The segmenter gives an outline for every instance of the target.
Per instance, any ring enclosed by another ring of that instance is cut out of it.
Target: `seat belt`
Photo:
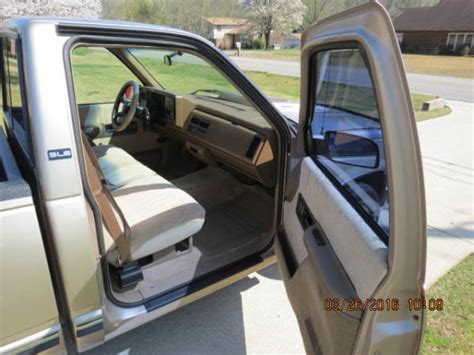
[[[106,181],[101,169],[97,158],[83,131],[81,135],[85,161],[87,178],[95,200],[99,206],[103,222],[107,230],[114,241],[119,255],[119,265],[125,264],[131,260],[130,244],[131,240],[131,230],[121,210],[106,185]],[[118,220],[116,212],[120,218],[123,228],[123,232]]]

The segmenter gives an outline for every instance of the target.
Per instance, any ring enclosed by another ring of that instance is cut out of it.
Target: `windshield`
[[[159,83],[165,90],[180,95],[193,94],[210,97],[218,99],[227,99],[238,96],[242,100],[240,93],[229,82],[223,75],[203,59],[191,54],[166,50],[151,49],[129,48],[129,52],[140,62]],[[168,66],[165,62],[165,56],[169,56]]]

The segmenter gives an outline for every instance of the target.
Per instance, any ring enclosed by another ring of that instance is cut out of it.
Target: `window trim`
[[[114,30],[111,34],[102,29],[93,29],[90,33],[73,26],[59,26],[57,31],[61,34],[66,34],[72,36],[64,45],[63,51],[64,65],[66,74],[71,113],[74,124],[74,132],[76,145],[80,147],[79,117],[75,97],[70,58],[70,50],[79,44],[95,44],[108,45],[113,44],[121,46],[143,45],[187,51],[203,58],[220,72],[239,89],[239,90],[274,128],[278,144],[278,169],[276,199],[279,203],[276,207],[275,230],[277,230],[282,219],[284,195],[287,167],[287,157],[289,153],[291,137],[291,131],[283,115],[278,111],[255,85],[251,83],[247,76],[217,49],[196,37],[176,33],[164,34],[157,39],[156,32],[139,31],[125,32],[121,30]],[[106,297],[115,305],[125,308],[144,306],[150,311],[166,305],[174,300],[187,296],[208,285],[207,281],[212,277],[214,281],[226,276],[225,267],[202,277],[193,284],[182,285],[166,293],[149,298],[143,301],[128,303],[123,302],[115,298],[110,289],[108,273],[108,264],[106,258],[102,258],[101,262],[104,279]],[[86,197],[93,210],[95,219],[100,221],[100,214],[94,202],[90,200],[91,196],[87,183],[83,184]],[[79,163],[83,183],[86,179],[82,150],[78,148]],[[269,244],[250,258],[258,258],[273,245],[274,239]],[[103,238],[99,237],[99,251],[104,252]],[[96,222],[96,231],[98,235],[102,236],[102,227]],[[245,260],[236,261],[237,266],[245,266]],[[175,294],[182,291],[182,294]]]
[[[458,45],[458,40],[462,35],[463,37],[463,41],[462,45],[467,45],[467,43],[465,43],[465,40],[468,35],[471,35],[471,42],[472,43],[468,44],[471,49],[473,47],[474,39],[474,32],[449,32],[446,39],[446,46],[449,50],[454,51],[455,51]],[[454,41],[453,46],[451,49],[449,45],[449,40],[451,36],[454,36]]]
[[[389,236],[370,216],[365,210],[342,184],[337,179],[315,156],[316,151],[313,142],[313,138],[311,128],[311,124],[314,114],[316,99],[316,90],[317,76],[316,63],[318,53],[330,50],[347,49],[358,49],[363,59],[369,73],[372,82],[378,111],[380,112],[378,91],[373,76],[369,60],[365,49],[362,44],[356,41],[348,41],[346,42],[334,42],[321,45],[312,49],[309,58],[309,77],[307,89],[308,98],[306,112],[308,113],[304,121],[304,138],[305,154],[310,157],[316,165],[330,181],[361,217],[364,221],[374,232],[384,244],[388,247],[389,243]],[[390,187],[388,193],[389,211],[391,207]],[[384,130],[381,118],[380,123],[382,130],[382,137],[384,134]],[[389,168],[387,165],[387,175]]]

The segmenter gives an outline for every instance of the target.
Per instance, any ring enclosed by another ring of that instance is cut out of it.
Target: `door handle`
[[[301,194],[298,197],[296,212],[297,216],[304,231],[305,231],[312,227],[312,234],[318,246],[322,246],[326,245],[325,237],[321,227],[314,217]]]
[[[320,225],[318,223],[317,226],[316,224],[312,230],[312,233],[317,245],[320,246],[325,246],[326,244],[325,236]]]
[[[304,199],[301,194],[299,194],[296,209],[296,214],[302,227],[303,227],[303,230],[307,230],[310,227],[315,224],[315,220]]]

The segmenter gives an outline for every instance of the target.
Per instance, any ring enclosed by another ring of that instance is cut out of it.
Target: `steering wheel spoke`
[[[112,111],[112,124],[115,131],[122,131],[128,126],[135,116],[136,111],[138,106],[139,94],[139,86],[136,82],[132,80],[125,83],[120,90],[115,100],[114,105]]]

